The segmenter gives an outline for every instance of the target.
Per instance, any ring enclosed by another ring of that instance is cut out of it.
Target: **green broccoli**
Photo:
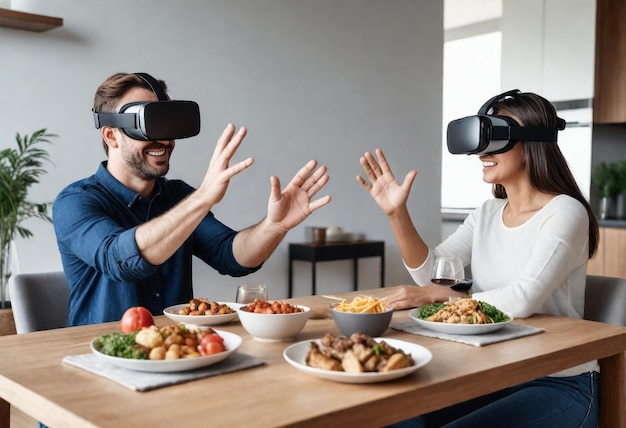
[[[437,312],[443,307],[446,305],[443,303],[431,303],[433,304],[428,304],[423,306],[419,308],[418,313],[418,317],[421,319],[426,319],[431,316]]]
[[[491,318],[494,323],[504,322],[509,320],[509,317],[500,310],[493,306],[483,301],[479,301],[478,304],[480,310],[486,315]]]
[[[101,352],[107,355],[124,358],[135,359],[148,359],[148,355],[137,347],[135,340],[136,332],[127,334],[117,333],[111,333],[103,335],[96,339],[96,344],[98,345]]]

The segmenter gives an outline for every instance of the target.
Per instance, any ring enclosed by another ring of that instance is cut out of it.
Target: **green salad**
[[[504,322],[509,321],[509,317],[500,310],[493,306],[483,301],[479,301],[479,309],[489,317],[493,320],[494,323]]]
[[[116,333],[111,333],[100,336],[95,341],[96,348],[104,354],[117,357],[135,359],[148,359],[148,355],[137,347],[135,339],[137,332],[133,332],[128,334]]]
[[[433,315],[446,305],[443,303],[431,303],[433,304],[428,304],[419,308],[418,309],[418,317],[421,319],[425,319]]]

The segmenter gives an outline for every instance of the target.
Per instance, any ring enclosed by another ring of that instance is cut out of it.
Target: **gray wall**
[[[169,177],[181,177],[193,185],[201,181],[218,135],[229,121],[249,128],[249,133],[236,158],[255,157],[255,165],[232,181],[227,196],[214,210],[219,219],[238,229],[259,221],[265,213],[269,190],[269,175],[276,174],[285,186],[300,166],[313,157],[329,167],[331,179],[324,192],[332,195],[333,201],[291,232],[258,273],[243,279],[223,277],[198,262],[195,268],[196,295],[232,301],[236,284],[243,282],[266,282],[272,298],[286,298],[287,280],[287,243],[304,240],[304,226],[342,226],[346,232],[366,233],[367,238],[387,241],[387,285],[411,282],[403,267],[386,218],[354,178],[361,173],[358,158],[364,151],[381,147],[386,153],[400,181],[411,168],[419,170],[410,201],[410,210],[425,239],[434,245],[440,238],[440,192],[443,2],[427,0],[237,0],[157,1],[13,0],[12,9],[63,17],[65,26],[41,34],[0,27],[0,149],[13,145],[15,133],[29,133],[44,127],[59,136],[49,148],[54,164],[31,193],[31,201],[51,201],[66,184],[93,173],[104,156],[90,113],[94,90],[107,76],[118,71],[145,71],[166,80],[173,98],[196,100],[201,106],[202,128],[200,136],[177,143]],[[35,233],[34,239],[16,241],[21,272],[61,269],[52,226],[34,219],[25,225]],[[351,283],[350,262],[326,262],[318,268],[318,293],[349,290]],[[378,260],[369,258],[360,264],[361,288],[378,286]],[[309,294],[310,266],[301,262],[296,264],[296,295]]]

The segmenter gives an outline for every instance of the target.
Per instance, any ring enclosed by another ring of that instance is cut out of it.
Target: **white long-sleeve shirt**
[[[475,299],[485,301],[516,317],[525,318],[537,312],[581,319],[583,315],[588,251],[588,213],[581,203],[566,194],[555,197],[523,224],[513,227],[506,226],[502,219],[503,210],[507,203],[507,199],[490,199],[470,214],[459,228],[435,249],[430,251],[426,261],[416,269],[407,268],[417,285],[431,284],[431,272],[435,255],[454,255],[462,258],[465,266],[471,265],[473,282],[472,295]],[[577,374],[584,371],[597,370],[598,363],[594,362],[558,373],[559,376]]]

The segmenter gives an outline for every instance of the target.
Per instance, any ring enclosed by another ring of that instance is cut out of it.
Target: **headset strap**
[[[150,75],[146,73],[140,72],[136,72],[138,73],[133,73],[146,82],[151,88],[154,93],[156,94],[159,101],[164,101],[170,99],[164,91],[161,85],[155,78]]]
[[[492,134],[491,139],[496,140],[528,141],[553,142],[558,142],[558,128],[534,127],[530,127],[512,126],[508,127],[504,126],[494,126],[492,129]]]
[[[94,111],[93,115],[95,126],[98,129],[103,126],[109,126],[117,128],[137,128],[136,118],[136,114],[112,113],[99,113]],[[160,83],[152,76],[146,73],[140,72],[134,74],[141,78],[145,82],[148,84],[157,97],[159,101],[166,101],[170,99],[164,91]]]
[[[136,114],[114,113],[101,113],[93,112],[93,116],[96,129],[98,129],[103,126],[110,126],[116,128],[137,128],[136,120]]]
[[[513,97],[522,92],[518,89],[514,89],[493,97],[486,102],[482,105],[478,112],[479,115],[487,115],[489,110],[493,107],[494,104],[505,99],[509,97]]]
[[[558,138],[557,134],[559,130],[564,130],[566,126],[566,121],[558,116],[556,128],[546,127],[521,127],[515,122],[511,125],[511,121],[503,117],[509,123],[510,127],[503,127],[497,126],[492,129],[492,139],[497,140],[532,141],[557,142]],[[507,98],[514,97],[522,92],[518,89],[513,89],[493,97],[483,104],[479,110],[477,115],[488,115],[489,110],[497,103]]]

